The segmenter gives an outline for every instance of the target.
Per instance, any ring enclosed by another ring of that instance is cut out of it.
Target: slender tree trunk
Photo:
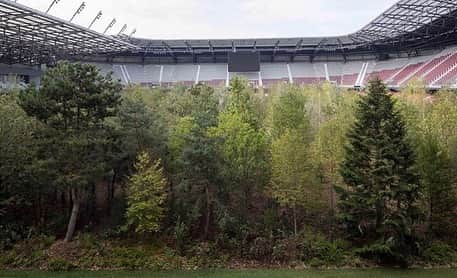
[[[113,203],[115,192],[115,185],[117,176],[116,171],[117,170],[113,169],[113,174],[111,178],[111,180],[108,184],[108,190],[106,198],[107,202],[107,206],[104,213],[105,213],[106,216],[110,217],[112,212]]]
[[[208,239],[209,232],[210,218],[210,209],[211,211],[210,197],[208,185],[205,190],[206,196],[206,218],[205,225],[204,238],[207,239]]]
[[[382,200],[378,200],[376,204],[376,232],[381,236],[384,238],[384,229],[383,225],[384,219],[384,209],[383,202]]]
[[[329,238],[332,242],[333,240],[333,230],[334,226],[335,210],[335,195],[332,184],[330,182],[329,191],[330,208],[330,212],[329,214],[330,218],[329,227]]]
[[[67,229],[67,232],[64,241],[68,243],[69,242],[72,240],[74,234],[77,221],[79,213],[80,207],[80,200],[77,196],[73,196],[73,205],[71,215]]]
[[[428,230],[429,234],[432,234],[434,229],[434,211],[433,200],[431,189],[430,191],[429,205],[428,220]]]
[[[296,206],[294,205],[293,209],[293,213],[294,229],[294,233],[295,237],[296,237],[298,233],[297,229],[298,231],[297,226],[297,217]]]

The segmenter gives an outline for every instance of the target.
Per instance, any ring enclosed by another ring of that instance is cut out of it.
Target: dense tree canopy
[[[102,77],[94,66],[77,64],[63,63],[48,71],[43,78],[42,85],[38,90],[32,86],[20,95],[20,104],[27,114],[35,118],[47,127],[42,140],[46,140],[43,146],[47,155],[44,159],[47,166],[55,171],[54,180],[54,185],[68,191],[71,196],[73,204],[73,209],[65,240],[70,241],[73,235],[82,199],[87,190],[109,171],[107,154],[111,146],[109,130],[105,122],[107,118],[115,116],[120,100],[120,85],[112,80],[110,76]]]
[[[303,261],[307,265],[355,265],[347,263],[368,260],[405,264],[412,261],[441,262],[451,259],[455,247],[457,196],[457,98],[454,91],[444,90],[432,95],[427,93],[420,82],[414,81],[398,94],[391,94],[380,80],[372,81],[364,93],[337,88],[330,84],[303,87],[286,84],[266,90],[254,88],[240,77],[233,78],[228,88],[212,88],[202,84],[169,88],[122,87],[109,76],[103,76],[94,66],[62,63],[46,72],[40,87],[31,87],[19,92],[1,92],[0,97],[0,249],[12,248],[19,240],[45,234],[62,239],[85,242],[83,233],[95,234],[101,240],[108,238],[130,245],[134,242],[146,243],[147,247],[140,247],[141,255],[121,254],[136,260],[124,265],[142,268],[135,263],[149,254],[148,248],[155,248],[163,253],[205,257],[204,264],[211,258],[278,264]],[[164,252],[165,248],[176,248],[177,252]],[[92,253],[107,257],[105,251]]]

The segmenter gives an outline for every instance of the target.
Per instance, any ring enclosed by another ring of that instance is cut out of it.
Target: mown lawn
[[[0,272],[0,278],[47,278],[49,277],[64,278],[125,278],[123,277],[134,278],[195,278],[199,277],[236,278],[243,278],[247,277],[251,278],[341,278],[398,278],[453,278],[457,277],[457,270],[412,270],[408,271],[380,269],[381,270],[371,270],[367,271],[359,270],[315,271],[270,270],[233,271],[224,270],[218,271],[175,272],[159,272],[155,273],[147,272],[81,272],[61,273],[39,272]]]

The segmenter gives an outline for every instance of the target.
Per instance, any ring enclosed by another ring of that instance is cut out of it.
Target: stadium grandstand
[[[80,61],[94,64],[104,73],[111,72],[124,84],[139,84],[147,86],[173,86],[177,84],[190,85],[204,83],[214,86],[226,86],[233,75],[243,75],[253,86],[267,88],[279,83],[292,83],[301,85],[318,84],[326,81],[342,87],[353,88],[363,88],[369,79],[377,76],[384,80],[390,88],[397,89],[414,79],[422,79],[430,89],[438,89],[444,86],[457,88],[457,0],[401,0],[357,32],[344,36],[326,37],[217,40],[159,40],[138,38],[121,33],[115,36],[106,35],[8,0],[0,0],[0,83],[6,84],[12,75],[26,82],[39,82],[40,74],[60,60]]]

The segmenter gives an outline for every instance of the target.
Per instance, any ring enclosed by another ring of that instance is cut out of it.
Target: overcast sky
[[[365,0],[121,0],[85,0],[87,6],[83,13],[75,19],[74,23],[87,26],[101,9],[104,13],[102,19],[95,24],[94,29],[102,32],[114,17],[119,21],[110,33],[117,33],[124,23],[129,25],[127,33],[134,28],[138,29],[136,36],[154,39],[202,39],[235,38],[294,37],[342,35],[356,31],[394,4],[396,0],[369,1]],[[60,18],[69,19],[83,0],[60,0],[59,4],[51,10],[51,14]],[[18,2],[42,11],[46,10],[52,0],[18,0]]]

